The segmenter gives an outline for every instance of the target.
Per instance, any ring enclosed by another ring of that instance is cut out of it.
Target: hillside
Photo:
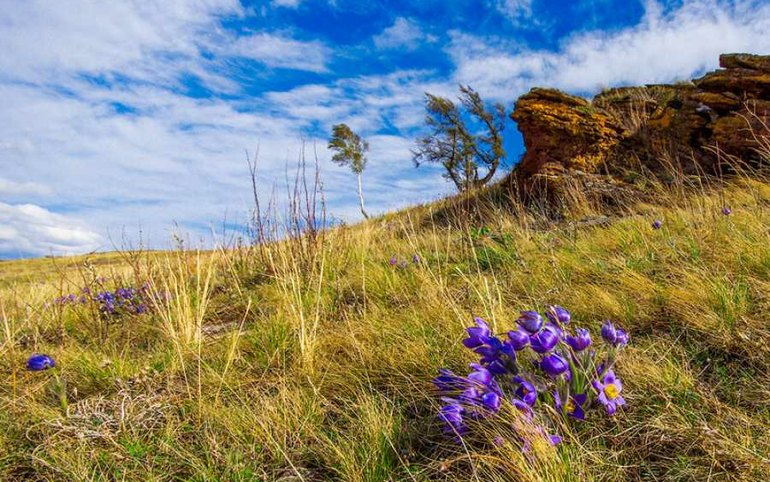
[[[524,480],[539,481],[630,480],[762,480],[770,469],[770,375],[770,331],[767,324],[770,282],[770,185],[760,181],[737,180],[682,194],[682,189],[659,187],[656,206],[639,202],[624,206],[624,215],[555,224],[534,214],[489,213],[493,223],[446,229],[430,220],[442,206],[428,206],[325,232],[315,240],[299,239],[257,247],[204,252],[122,253],[64,259],[4,262],[0,301],[2,327],[0,369],[0,480],[236,480],[247,481]],[[556,447],[537,445],[525,455],[512,438],[500,444],[487,443],[493,436],[511,433],[506,416],[487,421],[487,441],[469,438],[462,446],[443,435],[437,414],[440,402],[431,382],[443,366],[463,374],[474,357],[461,343],[475,315],[485,318],[497,334],[513,328],[520,310],[541,309],[551,303],[570,309],[574,322],[588,327],[599,344],[598,323],[607,317],[630,333],[630,342],[616,366],[627,404],[611,419],[598,412],[587,421],[559,425],[564,441]],[[131,287],[143,296],[144,310],[129,302],[108,313],[100,301],[70,302],[56,298],[72,293],[82,297],[84,287],[96,292]],[[27,357],[36,352],[50,354],[57,366],[47,371],[25,371]],[[661,230],[650,227],[654,219],[662,220]]]

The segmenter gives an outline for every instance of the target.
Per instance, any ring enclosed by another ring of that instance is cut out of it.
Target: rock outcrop
[[[720,69],[687,83],[608,89],[589,101],[551,89],[536,88],[519,98],[511,115],[523,135],[526,152],[509,179],[525,197],[532,197],[535,191],[546,193],[551,201],[560,198],[564,186],[581,178],[587,192],[593,189],[604,194],[635,175],[652,175],[664,180],[674,175],[728,174],[738,162],[753,166],[770,162],[759,141],[770,138],[770,56],[742,54],[727,54],[720,56]]]

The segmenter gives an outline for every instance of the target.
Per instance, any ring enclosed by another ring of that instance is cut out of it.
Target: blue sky
[[[330,163],[325,141],[332,124],[344,121],[367,138],[372,146],[363,185],[369,209],[376,213],[438,198],[453,191],[436,168],[412,166],[410,150],[422,129],[424,91],[454,97],[459,83],[470,84],[486,98],[511,108],[516,98],[533,86],[551,86],[587,97],[608,86],[665,82],[686,79],[717,67],[718,53],[736,51],[770,54],[770,5],[765,1],[696,0],[668,2],[621,0],[568,1],[524,0],[373,2],[345,0],[278,0],[259,2],[231,0],[5,1],[0,17],[0,258],[72,253],[111,248],[125,238],[136,244],[140,234],[151,247],[166,248],[175,229],[197,241],[212,243],[211,228],[218,230],[224,219],[237,225],[246,221],[250,207],[250,186],[244,151],[259,148],[259,189],[264,197],[284,192],[285,179],[303,149],[318,154],[330,216],[347,222],[359,219],[352,174]],[[509,161],[513,164],[521,154],[521,140],[512,122],[505,126]]]

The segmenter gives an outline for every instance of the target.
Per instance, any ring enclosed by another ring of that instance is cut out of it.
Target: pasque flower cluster
[[[472,371],[465,377],[443,368],[433,382],[443,403],[439,415],[444,432],[458,440],[468,435],[474,422],[493,417],[500,417],[503,404],[510,404],[515,410],[507,413],[519,413],[525,422],[534,424],[538,408],[545,404],[552,406],[566,420],[583,421],[591,410],[601,409],[611,416],[624,404],[621,379],[612,371],[618,354],[629,342],[628,334],[608,320],[601,325],[600,334],[604,343],[599,346],[594,345],[590,332],[584,328],[573,326],[571,313],[561,306],[549,306],[543,316],[535,311],[522,311],[513,330],[496,335],[482,318],[475,318],[475,326],[469,327],[463,345],[479,356],[479,361],[470,365]],[[539,426],[535,432],[540,433],[552,444],[560,443],[561,436],[549,435],[545,427]]]
[[[148,311],[152,295],[149,284],[146,283],[137,288],[129,286],[121,287],[114,290],[104,289],[93,289],[84,286],[79,294],[71,294],[54,299],[54,304],[64,306],[86,305],[93,304],[103,316],[115,316],[123,314],[142,314]]]

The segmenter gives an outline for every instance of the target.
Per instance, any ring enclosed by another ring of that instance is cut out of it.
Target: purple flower
[[[542,327],[544,322],[541,316],[537,312],[533,311],[522,311],[520,317],[516,320],[519,325],[531,334],[537,333]]]
[[[620,379],[615,376],[614,372],[610,368],[601,380],[595,380],[591,383],[598,393],[598,401],[603,404],[607,410],[608,415],[612,416],[616,411],[618,407],[624,405],[625,401],[620,394],[622,390],[622,384]]]
[[[609,344],[617,348],[627,345],[629,337],[625,330],[616,327],[607,319],[601,327],[601,334],[603,339]]]
[[[389,263],[392,267],[393,266],[397,265],[398,261],[396,257],[394,256],[393,256],[389,259]]]
[[[723,206],[721,210],[722,214],[726,216],[730,215],[732,212],[731,208],[727,206]]]
[[[587,393],[570,395],[566,403],[567,404],[562,404],[561,398],[557,392],[554,392],[554,400],[557,411],[564,413],[569,416],[579,420],[585,420],[585,413],[583,406],[587,400]]]
[[[519,351],[526,347],[530,340],[529,334],[525,332],[520,329],[516,329],[518,330],[509,331],[508,336],[510,344],[515,351]]]
[[[444,424],[444,432],[448,434],[454,434],[456,438],[461,438],[468,430],[467,426],[464,422],[463,415],[466,413],[464,407],[460,404],[454,401],[448,401],[448,404],[442,406],[439,413],[439,418]]]
[[[614,346],[619,348],[627,345],[629,340],[629,337],[625,330],[621,329],[617,329],[616,332],[616,339],[614,345]]]
[[[532,408],[528,404],[521,400],[515,398],[511,400],[511,401],[515,408],[524,415],[526,421],[530,421],[534,415]]]
[[[508,345],[504,345],[496,336],[492,335],[489,327],[483,319],[479,318],[475,318],[477,326],[467,328],[468,337],[462,341],[465,347],[473,349],[476,354],[481,356],[480,362],[484,364],[493,364],[492,368],[495,373],[500,374],[505,373],[507,370],[500,358],[501,353],[506,353],[514,359],[515,355]]]
[[[420,263],[420,259],[419,255],[415,254],[414,254],[412,258],[412,262],[415,264],[416,264]]]
[[[545,329],[531,336],[530,341],[531,348],[538,353],[545,353],[551,351],[555,347],[559,340],[557,335],[551,330]]]
[[[481,396],[480,400],[482,405],[489,410],[493,412],[497,412],[500,408],[501,400],[497,394],[493,392],[488,392]]]
[[[657,230],[661,228],[663,223],[662,222],[661,220],[654,220],[652,224],[653,229],[655,229]]]
[[[478,347],[473,350],[476,353],[481,356],[480,362],[485,364],[490,363],[498,359],[501,351],[503,347],[502,342],[497,338],[492,336],[488,339],[486,344]]]
[[[559,444],[563,441],[563,438],[559,435],[547,435],[547,440],[549,441],[550,445],[555,446]]]
[[[575,329],[575,336],[569,335],[566,337],[566,341],[574,351],[579,352],[584,350],[591,345],[591,339],[590,334],[587,329],[580,328]]]
[[[543,358],[540,364],[541,368],[550,376],[557,376],[565,372],[569,367],[567,360],[559,354],[553,353],[555,354],[548,355]]]
[[[55,367],[55,361],[50,356],[43,354],[33,354],[27,361],[26,365],[28,370],[33,371],[40,371]]]
[[[439,376],[434,379],[433,383],[439,391],[445,394],[455,395],[460,392],[460,398],[470,402],[476,402],[479,397],[490,391],[499,395],[502,394],[499,386],[488,369],[479,364],[473,363],[470,367],[474,370],[466,377],[462,377],[455,374],[450,370],[446,369],[439,370]]]
[[[477,383],[485,386],[489,385],[492,381],[493,377],[491,373],[484,367],[478,364],[471,364],[471,367],[475,370],[468,375],[467,379]]]
[[[469,337],[463,340],[463,344],[468,348],[475,348],[487,343],[491,335],[491,331],[487,323],[482,319],[477,316],[474,320],[478,326],[466,328],[466,331]]]
[[[433,382],[437,389],[441,392],[448,392],[461,390],[465,387],[466,383],[464,379],[456,375],[449,369],[443,368],[439,370],[439,376],[434,379]]]
[[[548,307],[546,315],[551,322],[557,325],[565,325],[569,324],[571,319],[571,315],[569,311],[562,307],[557,305],[553,305]]]
[[[471,364],[472,372],[466,377],[461,377],[446,369],[439,370],[439,376],[434,379],[434,384],[440,393],[444,394],[441,399],[445,403],[439,413],[439,418],[444,424],[444,432],[460,437],[467,432],[467,427],[464,422],[464,418],[479,419],[499,411],[502,399],[502,393],[491,372],[479,364]]]
[[[518,386],[515,391],[516,396],[529,405],[532,406],[536,403],[538,394],[534,385],[521,377],[518,376],[514,378],[514,382],[518,384]]]
[[[408,265],[407,261],[405,260],[404,260],[399,263],[399,267],[402,268],[402,269],[407,267]]]
[[[617,331],[611,321],[605,320],[601,327],[601,335],[604,340],[608,343],[614,345],[617,339]]]
[[[543,331],[549,331],[553,334],[558,338],[561,339],[563,336],[563,330],[559,327],[560,326],[549,321],[545,323],[543,327]]]

